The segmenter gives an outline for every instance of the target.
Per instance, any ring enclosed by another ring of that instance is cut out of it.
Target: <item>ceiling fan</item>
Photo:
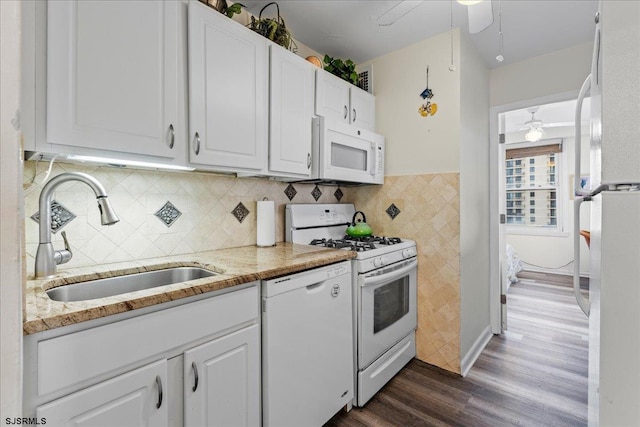
[[[493,22],[493,13],[491,0],[456,0],[461,4],[467,6],[469,33],[474,34],[480,32],[490,26]]]
[[[457,0],[458,3],[467,6],[469,29],[469,34],[475,34],[485,29],[493,23],[493,14],[491,0]],[[425,0],[401,0],[383,14],[377,18],[378,25],[383,26],[390,26],[421,4]]]
[[[540,107],[529,107],[527,110],[531,115],[531,119],[521,125],[526,126],[520,129],[523,130],[529,129],[525,135],[525,140],[530,142],[534,142],[538,141],[542,138],[543,134],[542,128],[544,125],[543,121],[535,118],[535,114],[539,109]]]

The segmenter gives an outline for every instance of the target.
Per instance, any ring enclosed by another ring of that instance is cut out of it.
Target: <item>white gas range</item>
[[[356,211],[352,204],[288,204],[286,208],[285,221],[286,241],[298,244],[312,245],[356,251],[358,255],[352,261],[352,282],[354,309],[354,336],[355,406],[362,406],[407,363],[415,356],[415,331],[417,324],[416,300],[417,296],[417,254],[415,242],[407,239],[375,236],[356,238],[345,236],[346,227],[351,223]]]

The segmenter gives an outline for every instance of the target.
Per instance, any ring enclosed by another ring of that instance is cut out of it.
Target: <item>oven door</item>
[[[358,290],[359,294],[358,303],[358,368],[362,371],[382,354],[405,337],[415,329],[417,324],[416,304],[417,294],[416,289],[417,259],[413,258],[381,269],[358,276]]]

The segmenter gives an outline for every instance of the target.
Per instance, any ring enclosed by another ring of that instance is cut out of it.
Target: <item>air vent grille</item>
[[[374,92],[373,91],[373,79],[372,66],[368,65],[361,68],[358,73],[359,78],[358,79],[358,87],[370,93]]]

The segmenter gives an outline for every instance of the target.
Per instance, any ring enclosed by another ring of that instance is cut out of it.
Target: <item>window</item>
[[[507,170],[511,164],[513,174],[506,177],[507,218],[506,223],[513,226],[562,231],[559,223],[561,203],[558,203],[559,191],[559,167],[562,154],[562,143],[556,143],[550,144],[547,140],[535,145],[527,144],[519,144],[519,148],[507,148],[506,153]],[[528,173],[520,166],[529,165]],[[523,209],[528,207],[528,213]]]

